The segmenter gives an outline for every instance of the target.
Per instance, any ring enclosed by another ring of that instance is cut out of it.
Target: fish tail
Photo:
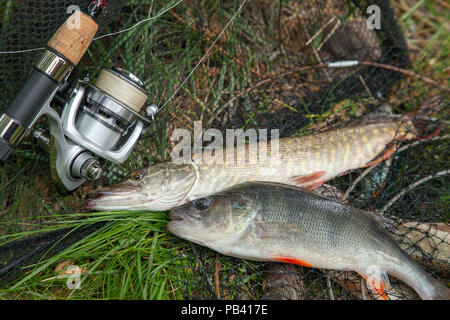
[[[405,263],[401,273],[395,270],[390,273],[397,278],[403,281],[415,290],[420,297],[424,300],[450,300],[450,288],[439,280],[435,278],[422,269],[417,263],[404,253],[404,259]]]
[[[447,132],[448,125],[445,121],[426,118],[433,113],[440,110],[443,106],[443,100],[439,97],[433,97],[415,109],[405,114],[401,117],[401,121],[406,124],[405,128],[407,128],[411,131],[413,139],[422,140],[428,139],[438,135],[442,132]]]
[[[425,128],[423,123],[414,121],[411,119],[404,119],[404,120],[387,123],[382,125],[382,130],[389,134],[389,138],[392,138],[394,143],[407,140],[407,141],[419,139],[423,134]]]
[[[420,131],[419,129],[412,121],[408,120],[409,121],[404,121],[400,122],[400,125],[397,130],[396,135],[396,139],[394,140],[411,140],[415,139],[420,135]]]
[[[394,154],[400,142],[406,140],[412,140],[416,138],[418,134],[417,129],[411,121],[397,121],[393,122],[376,124],[372,132],[372,143],[366,143],[366,149],[368,149],[370,154],[373,154],[381,146],[382,148],[374,159],[373,157],[370,162],[366,162],[362,167],[369,167],[389,158]],[[361,139],[367,141],[370,139],[366,136]]]
[[[400,121],[397,121],[381,125],[380,129],[383,131],[384,137],[388,137],[391,142],[387,144],[385,149],[372,160],[364,165],[363,167],[369,167],[389,158],[394,154],[401,142],[406,141],[410,141],[425,140],[433,137],[439,135],[442,130],[439,126],[428,121],[414,120],[404,120]],[[381,130],[375,129],[377,133]]]
[[[431,300],[450,300],[450,289],[444,284],[438,280],[433,277],[430,276],[430,284],[433,288],[433,292],[427,298]]]
[[[436,121],[432,120],[415,118],[411,118],[400,122],[401,124],[399,130],[400,135],[404,135],[406,140],[423,140],[431,138],[437,136],[443,132],[447,132],[447,126],[444,122],[437,120]]]
[[[426,274],[427,278],[426,281],[422,281],[418,284],[411,284],[411,286],[419,295],[423,300],[450,300],[450,289],[444,284],[430,275]]]
[[[417,140],[423,140],[431,138],[440,134],[443,129],[441,124],[437,122],[433,122],[428,120],[414,119],[406,119],[404,120],[390,123],[390,130],[393,135],[393,142]]]

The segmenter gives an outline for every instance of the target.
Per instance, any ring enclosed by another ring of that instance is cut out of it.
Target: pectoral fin
[[[386,290],[388,290],[390,286],[389,279],[389,278],[386,272],[374,272],[369,276],[361,272],[357,272],[367,281],[368,286],[376,291],[384,300],[388,300],[387,296],[386,295]]]
[[[327,179],[321,179],[325,176],[326,172],[327,171],[318,171],[308,175],[296,176],[292,177],[292,184],[306,188],[312,190],[318,187],[323,184],[326,180]]]
[[[300,237],[305,235],[305,229],[295,224],[291,224],[282,222],[266,222],[256,221],[255,224],[256,230],[256,234],[259,239],[270,238],[276,238],[281,240],[290,236]]]

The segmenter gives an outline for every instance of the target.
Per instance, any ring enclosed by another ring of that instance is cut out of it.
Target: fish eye
[[[193,204],[195,207],[197,209],[201,211],[208,209],[211,203],[210,199],[206,198],[200,198],[202,199],[195,200],[193,203]]]
[[[135,181],[138,182],[136,181],[141,181],[143,179],[144,175],[145,175],[143,171],[139,170],[132,172],[130,176],[131,180]]]

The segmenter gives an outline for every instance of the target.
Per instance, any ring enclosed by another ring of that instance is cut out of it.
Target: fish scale
[[[318,254],[330,254],[330,248],[340,248],[340,257],[346,257],[347,264],[337,266],[333,266],[342,269],[350,269],[349,265],[355,266],[355,245],[367,243],[367,239],[373,235],[379,228],[376,223],[365,215],[351,212],[344,207],[340,207],[336,208],[336,203],[322,199],[319,207],[315,202],[316,198],[310,199],[309,193],[299,194],[296,191],[290,192],[283,190],[281,195],[278,194],[280,191],[271,187],[265,188],[255,188],[245,193],[254,192],[253,196],[257,196],[262,203],[264,215],[264,222],[270,223],[279,222],[284,222],[298,226],[302,229],[307,230],[307,235],[297,234],[298,238],[296,241],[302,242],[298,256],[301,258],[301,251],[305,250],[309,252],[317,251],[319,249],[326,249]],[[320,265],[316,267],[326,268],[330,268],[330,265]],[[297,245],[294,247],[290,247],[289,250],[299,250]],[[359,247],[363,253],[365,247]],[[342,236],[352,234],[353,237]],[[278,254],[283,255],[282,251]],[[275,190],[279,192],[274,194]],[[290,214],[293,212],[297,214]]]
[[[339,129],[303,137],[285,138],[279,140],[279,159],[270,164],[248,164],[242,167],[230,161],[223,164],[210,164],[206,163],[199,165],[201,181],[200,185],[204,185],[208,190],[219,191],[232,185],[248,181],[268,181],[289,183],[292,176],[300,176],[315,172],[325,171],[327,180],[343,172],[363,166],[379,154],[389,142],[393,141],[400,129],[405,130],[405,126],[401,122],[379,123],[350,128]],[[194,190],[190,197],[190,201],[204,194],[204,189],[198,187],[199,193]],[[218,184],[206,184],[219,175],[224,179]],[[363,136],[371,143],[364,143]],[[248,145],[244,151],[248,154]],[[257,175],[253,174],[257,171],[261,172]],[[357,152],[358,147],[363,151]],[[280,173],[280,168],[285,171]],[[371,135],[370,140],[366,137]],[[365,131],[365,135],[360,134]],[[227,179],[230,175],[232,179]]]

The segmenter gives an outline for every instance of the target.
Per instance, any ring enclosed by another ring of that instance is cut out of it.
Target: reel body
[[[148,96],[141,81],[126,70],[115,68],[117,69],[104,69],[95,83],[91,83],[87,80],[79,80],[70,98],[65,105],[60,119],[52,108],[48,107],[45,112],[50,118],[51,149],[50,147],[52,175],[59,187],[63,186],[65,191],[71,191],[77,188],[87,180],[94,180],[101,177],[102,169],[98,159],[102,158],[117,164],[122,163],[128,159],[144,129],[146,123],[150,122],[149,118],[142,116],[139,112],[143,109]],[[153,117],[159,109],[155,106],[146,109],[148,117]]]

